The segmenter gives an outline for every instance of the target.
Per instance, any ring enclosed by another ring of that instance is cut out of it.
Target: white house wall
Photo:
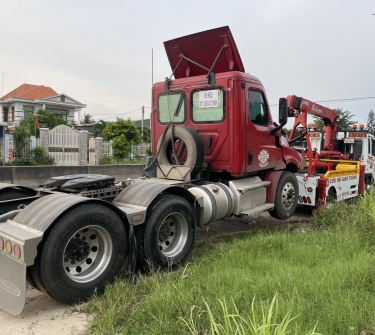
[[[1,121],[4,122],[4,113],[3,109],[8,107],[8,122],[12,124],[12,107],[14,107],[14,119],[13,123],[15,124],[19,124],[22,119],[23,121],[24,117],[24,109],[23,111],[24,106],[33,106],[34,108],[34,115],[39,109],[43,109],[43,105],[41,104],[36,104],[32,102],[17,102],[6,105],[8,104],[3,104],[2,109],[1,117]],[[57,109],[66,110],[68,111],[67,116],[67,122],[71,122],[74,121],[74,116],[75,108],[62,107],[48,106],[48,105],[44,107],[47,109]]]

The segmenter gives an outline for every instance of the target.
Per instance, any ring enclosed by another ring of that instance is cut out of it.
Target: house
[[[36,114],[39,109],[44,109],[51,112],[56,116],[61,116],[68,122],[74,121],[74,113],[79,111],[87,106],[63,93],[59,94],[51,88],[40,85],[22,84],[22,85],[5,95],[0,100],[1,117],[0,122],[6,122],[8,126],[18,125],[21,120],[23,120],[28,113]]]

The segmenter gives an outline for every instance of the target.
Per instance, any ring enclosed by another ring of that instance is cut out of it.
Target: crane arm
[[[337,115],[335,110],[328,108],[313,102],[301,97],[298,97],[294,95],[287,96],[288,108],[288,112],[289,116],[294,116],[295,120],[290,139],[292,139],[296,128],[299,124],[307,128],[307,116],[308,114],[322,119],[324,123],[323,131],[325,135],[323,150],[329,151],[333,151],[335,146],[336,139],[336,135],[338,130]]]

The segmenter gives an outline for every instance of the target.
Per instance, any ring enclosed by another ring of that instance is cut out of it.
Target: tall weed
[[[281,320],[277,321],[277,314],[278,306],[277,297],[275,294],[268,308],[264,306],[264,302],[260,303],[261,307],[259,312],[256,307],[254,298],[251,305],[250,313],[246,316],[241,315],[237,306],[232,298],[233,312],[230,312],[226,300],[219,300],[221,311],[216,313],[212,311],[208,303],[205,301],[206,310],[205,312],[209,320],[209,329],[201,330],[197,323],[196,319],[201,319],[204,313],[201,309],[194,316],[194,311],[197,306],[192,307],[189,319],[181,318],[188,328],[192,335],[210,334],[213,335],[230,335],[234,334],[241,335],[285,335],[291,333],[290,327],[292,322],[297,316],[292,317],[290,309]],[[312,331],[307,334],[311,335],[321,335],[315,332],[315,326]],[[301,335],[301,332],[295,329],[293,334]]]

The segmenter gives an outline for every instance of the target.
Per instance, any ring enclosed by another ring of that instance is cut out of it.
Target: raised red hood
[[[245,72],[243,64],[229,27],[222,27],[205,31],[164,42],[165,49],[173,72],[180,60],[181,54],[193,61],[203,66],[207,69],[201,67],[188,60],[183,59],[174,74],[175,79],[207,74],[220,51],[223,45],[225,46],[214,67],[211,72],[217,73],[231,71],[238,71]]]

